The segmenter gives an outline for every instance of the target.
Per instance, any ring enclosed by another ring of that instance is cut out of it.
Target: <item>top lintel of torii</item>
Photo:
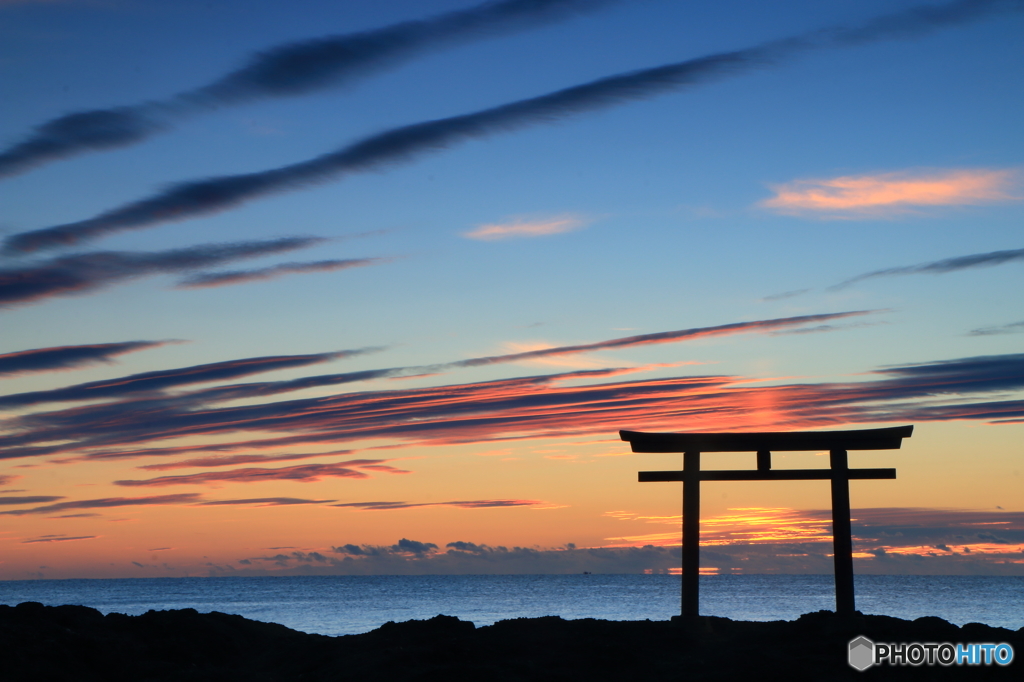
[[[619,432],[622,440],[630,443],[633,452],[641,453],[794,451],[849,450],[869,450],[900,449],[903,439],[912,436],[913,425],[887,428],[838,431],[784,432],[675,433],[649,433],[623,430]]]

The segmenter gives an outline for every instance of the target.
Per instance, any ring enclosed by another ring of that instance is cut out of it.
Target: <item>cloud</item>
[[[11,235],[4,241],[4,253],[19,254],[74,244],[127,230],[139,229],[166,222],[184,220],[231,208],[261,197],[323,183],[345,174],[366,172],[401,163],[407,163],[419,155],[446,149],[456,144],[654,96],[686,86],[694,86],[780,62],[798,52],[902,37],[981,18],[1002,11],[1021,11],[1021,4],[987,0],[957,0],[940,6],[917,7],[876,18],[859,27],[826,29],[753,47],[611,76],[543,95],[471,113],[394,128],[302,162],[264,171],[181,182],[150,196],[81,221]]]
[[[63,496],[6,496],[0,496],[0,506],[6,506],[28,504],[36,504],[55,501],[63,498]]]
[[[24,139],[0,153],[0,177],[18,174],[41,164],[87,152],[105,150],[131,145],[171,128],[176,120],[211,109],[258,99],[293,96],[340,84],[407,61],[415,56],[453,44],[519,30],[599,8],[613,0],[508,0],[487,3],[421,20],[403,22],[379,29],[278,45],[256,54],[242,67],[209,84],[159,101],[104,109],[73,112],[40,124]]]
[[[921,508],[868,508],[852,510],[852,524],[856,569],[858,573],[1012,574],[1017,567],[1012,562],[1019,558],[1024,540],[1024,512]],[[801,510],[781,508],[738,508],[701,521],[702,569],[714,569],[722,573],[826,573],[832,564],[831,509]],[[649,541],[678,548],[680,538],[679,517],[644,517],[613,511],[612,516],[624,519],[673,526],[673,531],[609,540],[637,544]]]
[[[674,531],[674,544],[580,548],[572,542],[556,548],[495,546],[461,540],[446,543],[442,551],[437,543],[403,539],[393,545],[339,544],[320,552],[297,552],[238,560],[247,567],[261,561],[275,566],[274,574],[310,574],[308,563],[318,563],[317,575],[571,574],[678,573],[681,562],[678,530]],[[853,510],[854,560],[858,574],[885,574],[889,573],[1012,575],[1019,574],[1020,542],[1024,528],[1020,511],[997,516],[975,510],[878,508]],[[701,533],[715,544],[705,545],[701,552],[701,571],[724,573],[770,573],[819,574],[832,572],[831,510],[733,509],[728,514],[710,519],[711,525]],[[773,529],[774,520],[783,526],[777,534]],[[677,527],[678,516],[667,522]],[[949,537],[948,544],[935,539]]]
[[[766,332],[788,327],[870,314],[878,311],[861,310],[836,313],[810,315],[733,323],[715,326],[694,328],[625,337],[587,344],[552,347],[510,354],[476,358],[450,363],[454,366],[470,367],[551,357],[570,354],[665,343],[670,343],[701,338],[752,332]]]
[[[776,196],[760,202],[760,206],[790,215],[805,215],[828,218],[888,217],[907,213],[922,207],[972,205],[1021,199],[1009,191],[1021,180],[1018,170],[998,169],[952,169],[943,171],[904,171],[862,176],[845,176],[828,179],[804,179],[772,186]]]
[[[305,355],[257,357],[191,366],[182,368],[141,373],[118,378],[84,383],[57,389],[19,393],[0,397],[0,409],[19,408],[43,403],[91,400],[119,397],[134,394],[150,394],[181,386],[243,377],[266,372],[310,366],[375,351],[376,347]]]
[[[81,294],[107,287],[119,282],[160,274],[185,272],[243,259],[260,257],[313,246],[327,240],[313,237],[289,237],[273,240],[212,244],[155,252],[95,252],[75,254],[35,262],[18,267],[0,269],[0,308],[29,303],[54,297]]]
[[[977,356],[883,368],[872,372],[877,375],[884,375],[892,378],[880,383],[876,389],[889,393],[896,391],[906,397],[921,395],[922,391],[929,394],[989,392],[1019,390],[1024,387],[1024,354],[1006,354],[1008,355]]]
[[[425,543],[403,538],[397,544],[392,547],[392,551],[396,552],[411,553],[417,555],[421,555],[431,551],[437,549],[437,545],[432,543]]]
[[[962,270],[981,267],[992,267],[1012,262],[1024,261],[1024,249],[1014,249],[967,255],[913,265],[883,269],[859,275],[828,288],[832,290],[839,290],[857,282],[878,277],[905,275],[928,274],[934,275],[945,274]]]
[[[84,536],[49,535],[36,538],[35,539],[23,540],[21,544],[44,543],[62,542],[92,539],[99,537],[94,535]]]
[[[475,358],[427,367],[393,368],[314,376],[276,382],[264,382],[218,387],[175,397],[178,402],[196,405],[253,398],[317,387],[391,377],[415,375],[426,370],[436,371],[509,362],[534,361],[577,353],[664,343],[749,332],[765,332],[817,322],[865,315],[872,311],[849,311],[845,312],[751,321],[625,337],[587,344],[546,348],[504,355]],[[16,394],[0,397],[0,409],[22,407],[49,402],[83,400],[139,394],[202,381],[231,378],[268,370],[260,368],[263,360],[272,368],[305,365],[376,350],[372,348],[315,355],[259,358],[135,375],[52,390]],[[573,375],[581,378],[607,376],[646,369],[640,368],[607,368],[581,371]],[[109,411],[109,406],[100,405],[91,412],[82,409],[76,416],[79,421],[98,418]],[[153,404],[133,403],[133,408],[151,410],[166,408],[172,398],[160,396]],[[110,453],[109,458],[123,457],[118,453]]]
[[[168,341],[132,341],[128,342],[42,348],[15,352],[0,355],[0,376],[70,369],[74,369],[85,365],[101,363],[111,363],[113,357],[132,352],[161,346],[174,342]]]
[[[564,216],[543,220],[519,220],[502,224],[484,224],[471,231],[463,233],[463,237],[484,241],[493,241],[514,238],[544,236],[563,233],[577,229],[586,223],[580,218],[573,216]]]
[[[1024,418],[1024,400],[1005,399],[1008,392],[1024,390],[1024,354],[958,358],[875,369],[856,381],[754,384],[747,377],[706,375],[620,380],[578,385],[579,380],[622,376],[623,370],[593,370],[430,387],[341,393],[310,398],[220,406],[213,402],[195,402],[189,394],[150,401],[135,399],[9,418],[0,437],[0,458],[79,453],[76,459],[163,456],[195,451],[175,448],[150,452],[139,448],[166,439],[216,439],[211,450],[259,450],[382,439],[394,446],[431,446],[614,433],[617,429],[654,430],[808,429],[859,423],[971,420],[1003,421]],[[139,486],[278,478],[281,470],[243,469],[140,481]],[[323,473],[322,466],[355,467],[350,462],[294,468],[297,478]],[[263,435],[228,442],[228,438],[239,433]]]
[[[187,475],[167,476],[141,480],[114,480],[115,485],[134,487],[159,487],[175,485],[191,485],[226,482],[239,483],[249,483],[280,480],[304,482],[313,482],[328,478],[368,478],[369,474],[359,470],[375,464],[373,471],[385,471],[389,473],[409,473],[405,471],[381,465],[387,460],[352,460],[343,462],[303,465],[279,468],[251,468],[206,472]]]
[[[1007,334],[1024,333],[1024,321],[1010,323],[1002,325],[985,327],[974,329],[969,332],[969,336],[983,336]]]
[[[678,572],[681,562],[677,516],[640,517],[624,512],[612,513],[621,519],[673,526],[672,533],[652,534],[658,544],[642,544],[642,537],[627,545],[581,548],[572,542],[556,548],[494,546],[459,539],[442,545],[405,538],[392,545],[339,544],[321,552],[299,552],[238,560],[243,566],[265,561],[286,574],[314,561],[320,574],[486,574],[663,573]],[[1024,537],[1024,512],[921,508],[872,508],[852,510],[855,565],[859,574],[897,573],[1014,575],[1018,571]],[[710,573],[829,573],[832,566],[831,509],[741,508],[702,520],[701,568]]]
[[[233,466],[241,464],[274,462],[279,461],[288,461],[318,457],[345,455],[353,454],[354,450],[341,450],[318,453],[298,453],[271,455],[250,454],[246,455],[214,456],[139,466],[137,469],[162,471],[183,468]],[[130,457],[136,457],[140,455],[137,451],[132,453],[125,453]],[[164,454],[158,452],[154,454]],[[175,452],[170,454],[180,454]]]
[[[8,485],[14,481],[19,479],[23,477],[16,475],[0,475],[0,486]]]
[[[760,302],[772,302],[802,295],[811,291],[811,289],[799,289],[766,296],[760,299]]]
[[[332,503],[337,501],[329,499],[320,500],[286,497],[273,497],[269,498],[257,498],[226,500],[219,500],[200,502],[195,506],[213,506],[238,505],[264,507],[265,506],[283,506]]]
[[[460,540],[447,543],[443,552],[435,543],[403,539],[394,545],[366,545],[344,544],[332,547],[329,562],[320,570],[325,574],[371,575],[375,574],[412,575],[435,574],[439,575],[550,574],[579,574],[585,571],[602,574],[619,574],[651,572],[663,572],[680,565],[681,557],[679,547],[578,548],[572,542],[556,548],[494,546]],[[298,560],[287,557],[285,561],[274,561],[274,565],[286,569],[282,574],[297,568]]]
[[[200,495],[196,493],[179,494],[128,498],[124,497],[104,498],[85,500],[71,501],[36,507],[29,509],[1,511],[0,515],[23,515],[49,513],[75,509],[117,508],[121,507],[184,504],[199,501]]]
[[[264,268],[248,270],[216,273],[201,273],[182,280],[177,284],[177,288],[205,288],[268,280],[292,274],[305,274],[319,272],[328,272],[377,264],[387,261],[389,259],[377,258],[359,258],[357,259],[329,260],[303,263],[286,263]]]
[[[376,511],[438,506],[454,507],[465,509],[499,508],[537,505],[546,503],[536,500],[500,499],[493,500],[479,500],[459,501],[416,503],[389,501],[361,502],[334,504],[330,506],[345,507]]]

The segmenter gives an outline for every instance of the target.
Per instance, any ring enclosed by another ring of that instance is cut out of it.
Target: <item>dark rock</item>
[[[863,614],[843,619],[828,611],[805,614],[795,621],[747,622],[714,617],[652,621],[564,620],[558,617],[510,619],[477,629],[472,623],[441,615],[424,621],[390,622],[370,633],[338,637],[305,634],[281,626],[216,612],[201,614],[193,609],[148,612],[140,616],[106,614],[81,606],[48,607],[32,602],[12,607],[0,605],[0,679],[9,682],[220,682],[235,680],[274,682],[481,680],[492,682],[567,680],[810,680],[1022,680],[1020,660],[1008,666],[879,666],[860,673],[846,664],[848,642],[862,635],[876,642],[1006,642],[1013,646],[1017,657],[1024,656],[1024,629],[1016,632],[974,623],[961,628],[931,616],[911,621]]]

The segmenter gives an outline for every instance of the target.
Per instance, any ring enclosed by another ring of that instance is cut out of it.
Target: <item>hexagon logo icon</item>
[[[848,659],[849,665],[859,671],[863,671],[872,666],[874,661],[874,643],[870,640],[863,636],[860,636],[849,642]]]

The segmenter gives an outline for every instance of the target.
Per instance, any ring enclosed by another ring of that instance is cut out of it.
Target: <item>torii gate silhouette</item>
[[[896,469],[849,469],[847,458],[847,450],[899,449],[903,439],[912,436],[913,426],[842,431],[806,432],[720,433],[647,433],[620,430],[621,440],[629,442],[634,453],[684,453],[683,471],[639,472],[639,482],[683,481],[682,616],[696,618],[699,614],[699,525],[701,481],[797,480],[831,480],[836,601],[836,614],[852,615],[855,610],[849,488],[850,479],[896,479]],[[822,451],[830,451],[830,469],[771,469],[771,451]],[[757,452],[756,470],[700,470],[701,452]]]

